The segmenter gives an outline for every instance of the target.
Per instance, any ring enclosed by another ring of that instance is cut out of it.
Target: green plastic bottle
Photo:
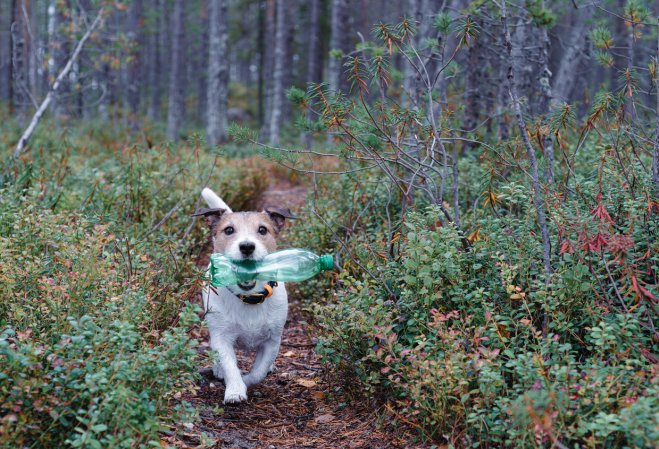
[[[222,254],[216,253],[211,255],[209,271],[212,286],[219,287],[238,284],[255,280],[290,282],[296,282],[308,279],[323,271],[332,270],[334,266],[333,255],[327,255],[319,256],[307,250],[294,248],[274,252],[257,261],[249,260],[233,260]]]

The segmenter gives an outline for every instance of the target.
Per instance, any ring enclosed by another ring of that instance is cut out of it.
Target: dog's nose
[[[251,242],[241,242],[239,245],[239,249],[242,254],[246,256],[251,256],[255,249],[255,244]]]

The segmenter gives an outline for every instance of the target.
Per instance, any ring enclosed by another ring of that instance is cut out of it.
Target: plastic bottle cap
[[[326,271],[333,270],[334,266],[334,259],[332,255],[321,255],[319,259],[320,266],[321,270]]]

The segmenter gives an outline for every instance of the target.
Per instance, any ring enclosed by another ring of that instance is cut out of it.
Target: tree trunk
[[[421,81],[418,76],[419,72],[414,68],[420,64],[416,59],[412,57],[413,65],[406,57],[404,60],[404,79],[403,83],[404,97],[404,106],[408,108],[414,108],[418,107],[419,98],[418,95],[419,90],[417,84]],[[419,44],[427,37],[422,34],[423,11],[422,10],[421,0],[408,0],[407,6],[409,17],[415,22],[414,24],[417,31],[412,43],[419,53],[421,52]]]
[[[174,6],[172,14],[172,38],[171,61],[169,87],[169,95],[167,125],[167,138],[173,141],[177,141],[180,137],[180,130],[184,114],[183,81],[184,66],[183,55],[184,23],[184,0],[174,0]]]
[[[263,108],[262,112],[263,134],[269,135],[269,127],[271,122],[272,102],[274,87],[274,80],[272,75],[274,70],[275,61],[276,23],[276,10],[279,3],[274,0],[265,0],[265,19],[263,49],[262,47],[263,57],[263,63],[261,67],[261,75],[264,87],[263,92]]]
[[[296,40],[298,33],[299,13],[298,15],[299,0],[285,0],[286,7],[285,16],[285,37],[284,54],[287,62],[283,66],[283,73],[282,77],[283,93],[288,88],[295,84],[296,80],[302,77],[298,74],[300,64],[294,64],[298,59],[296,53],[297,49]],[[282,116],[281,121],[289,121],[291,117],[291,103],[287,101],[284,94],[284,99],[282,102]]]
[[[535,72],[534,65],[532,61],[533,49],[535,39],[529,17],[523,7],[519,12],[515,25],[511,33],[512,45],[513,43],[512,52],[513,63],[515,67],[515,80],[516,90],[521,99],[529,105],[530,110],[534,109],[531,107],[532,99],[532,80]]]
[[[209,49],[207,103],[207,137],[209,146],[214,146],[225,141],[227,136],[227,108],[228,86],[227,23],[227,0],[210,0],[209,15]]]
[[[483,77],[480,72],[486,68],[481,65],[482,57],[482,44],[477,40],[469,46],[467,53],[467,65],[469,68],[465,74],[464,111],[464,116],[463,129],[470,133],[474,131],[479,123],[482,106],[482,101],[481,94],[484,88],[482,81]],[[477,145],[472,142],[467,142],[466,147],[471,149]]]
[[[12,43],[10,30],[11,14],[11,9],[6,8],[6,2],[0,2],[0,101],[11,101],[12,95],[12,78],[11,63]]]
[[[142,87],[141,79],[143,74],[144,38],[144,34],[142,31],[144,27],[143,4],[143,0],[133,0],[130,8],[128,20],[128,37],[131,41],[133,45],[131,57],[131,62],[128,68],[127,102],[131,115],[130,122],[133,127],[137,127],[137,119],[139,112]]]
[[[320,0],[310,0],[309,8],[310,8],[309,14],[308,35],[309,42],[307,54],[307,66],[306,83],[317,83],[321,81],[321,76],[319,72],[320,64],[320,38],[319,34],[320,12]],[[312,144],[312,133],[306,132],[303,136],[303,142],[306,148],[310,148]],[[309,121],[314,121],[315,117],[310,108],[306,116]]]
[[[507,22],[507,15],[506,0],[501,0],[501,22],[508,63],[507,66],[507,75],[509,92],[512,105],[520,131],[521,138],[524,143],[530,163],[533,185],[534,199],[534,203],[538,217],[538,222],[541,230],[543,249],[543,258],[545,274],[545,282],[549,283],[553,269],[551,263],[551,245],[547,221],[546,217],[535,152],[530,142],[517,91],[515,76],[516,71],[514,66],[515,60],[513,57],[513,47]],[[547,323],[546,320],[543,324],[543,332],[545,332]]]
[[[154,26],[155,31],[152,37],[152,41],[151,60],[149,70],[150,98],[148,113],[149,120],[155,121],[160,121],[162,104],[162,74],[163,69],[162,64],[162,42],[166,29],[166,21],[167,16],[163,10],[163,0],[155,0],[155,5],[157,17]]]
[[[51,57],[54,63],[49,68],[49,84],[53,81],[61,69],[67,62],[69,50],[69,43],[64,33],[67,23],[62,6],[55,0],[51,0],[49,7],[49,32]],[[61,99],[63,95],[66,96],[69,86],[68,80],[64,79],[58,91],[54,96],[52,110],[55,117],[66,116],[66,107]]]
[[[209,72],[209,63],[208,59],[210,42],[210,20],[209,16],[213,1],[211,0],[200,4],[198,21],[201,30],[201,35],[199,39],[198,54],[195,61],[190,79],[196,79],[197,83],[197,109],[196,116],[199,123],[207,124],[208,117],[207,112],[208,108]]]
[[[538,28],[539,42],[539,68],[538,85],[537,90],[539,91],[538,112],[546,117],[550,114],[554,107],[553,96],[551,86],[551,80],[552,74],[549,68],[550,41],[546,27],[541,26]],[[554,180],[554,163],[553,136],[550,132],[546,132],[543,136],[543,142],[545,161],[545,169],[544,173],[545,181],[549,184],[553,184]],[[544,8],[544,0],[541,0],[541,7]]]
[[[343,64],[343,57],[338,54],[343,52],[343,44],[345,29],[346,0],[331,0],[331,25],[330,52],[328,70],[328,80],[329,88],[334,91],[339,90],[340,86],[340,81]]]
[[[346,0],[331,0],[331,27],[329,59],[328,68],[328,85],[330,90],[335,92],[340,90],[340,83],[343,64],[343,47],[342,42],[344,38]],[[331,143],[333,136],[329,132],[327,136],[328,143]]]
[[[507,66],[505,53],[501,52],[498,56],[498,86],[496,111],[497,123],[497,136],[499,141],[503,141],[509,139],[508,107],[508,101],[507,72]],[[501,44],[505,45],[504,40]],[[503,32],[501,34],[503,37]]]
[[[266,60],[265,55],[266,51],[265,46],[266,6],[267,7],[266,3],[260,0],[258,4],[258,29],[256,46],[258,50],[258,66],[257,95],[258,99],[257,106],[257,117],[259,129],[263,129],[264,125],[265,89],[265,64]]]
[[[274,146],[279,144],[281,121],[282,108],[284,99],[284,68],[285,64],[291,64],[286,59],[285,51],[286,41],[286,8],[285,4],[286,0],[277,0],[276,26],[275,41],[275,61],[273,77],[273,93],[269,127],[269,133],[268,138],[269,144]]]
[[[576,11],[574,24],[572,26],[557,69],[552,88],[553,97],[559,101],[570,102],[573,90],[578,79],[575,75],[583,60],[583,56],[588,47],[587,31],[586,27],[587,23],[591,18],[593,13],[594,7],[590,6],[585,6]]]
[[[27,81],[27,47],[28,35],[27,24],[24,17],[22,0],[12,0],[12,7],[11,39],[12,45],[12,78],[13,106],[15,111],[19,113],[25,112],[29,103]]]

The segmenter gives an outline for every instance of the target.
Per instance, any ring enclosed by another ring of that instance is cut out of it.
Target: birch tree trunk
[[[275,60],[273,78],[273,92],[269,126],[268,140],[269,144],[274,146],[279,144],[281,121],[282,109],[284,97],[284,65],[288,63],[285,57],[286,35],[286,0],[277,0],[276,5],[276,22],[275,45],[275,52],[274,56]]]
[[[180,130],[184,114],[183,89],[183,72],[184,68],[183,57],[184,21],[184,0],[174,0],[174,6],[172,14],[172,38],[171,61],[169,87],[169,100],[168,105],[167,128],[166,132],[169,140],[176,141],[180,138]]]
[[[226,140],[227,118],[228,76],[227,33],[227,0],[210,0],[209,15],[209,49],[207,103],[207,137],[209,146],[214,146]]]

